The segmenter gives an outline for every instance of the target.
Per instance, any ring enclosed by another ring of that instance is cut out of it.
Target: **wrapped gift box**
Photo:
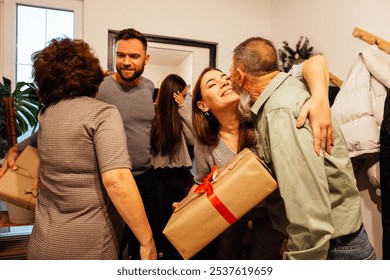
[[[196,193],[192,193],[182,200],[179,207],[174,212],[162,233],[166,236],[184,259],[189,259],[203,248],[225,230],[233,223],[248,212],[273,192],[277,189],[277,184],[264,163],[252,152],[248,149],[244,149],[235,157],[228,162],[223,169],[214,170],[204,179],[202,184],[197,187]]]
[[[18,168],[16,171],[9,169],[7,171],[0,180],[0,200],[3,200],[7,202],[23,208],[34,211],[35,208],[36,198],[38,194],[39,172],[39,158],[38,151],[35,147],[28,146],[20,155],[16,161]]]

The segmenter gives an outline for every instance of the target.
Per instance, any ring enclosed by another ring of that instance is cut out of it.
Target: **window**
[[[31,62],[31,54],[45,47],[50,40],[57,37],[66,37],[73,38],[74,14],[72,11],[68,11],[44,8],[22,5],[17,4],[17,21],[16,44],[17,48],[16,53],[16,82],[21,81],[30,82],[32,81],[31,74],[32,67]]]
[[[2,34],[0,44],[1,53],[0,62],[0,75],[11,79],[13,86],[18,81],[31,81],[31,54],[36,51],[43,48],[50,39],[64,35],[72,35],[73,38],[83,38],[82,33],[82,26],[83,4],[83,0],[64,0],[60,1],[44,0],[2,0],[0,3],[0,8],[3,20],[0,24]]]
[[[31,72],[32,71],[31,56],[34,52],[44,48],[51,39],[59,37],[66,37],[73,38],[74,14],[72,11],[68,11],[30,6],[22,5],[17,4],[17,14],[16,18],[17,22],[16,43],[16,82],[21,81],[30,82],[32,81]],[[27,132],[18,138],[18,142],[23,140],[33,132],[31,127]]]
[[[4,39],[0,43],[0,48],[3,52],[3,56],[0,59],[0,78],[3,76],[9,78],[12,82],[12,88],[19,81],[24,81],[28,82],[32,81],[31,72],[31,54],[43,48],[53,38],[65,36],[82,38],[82,8],[83,2],[79,0],[65,0],[61,1],[39,0],[3,0],[1,4],[3,19],[1,31]],[[18,138],[18,143],[30,135],[31,129]]]
[[[66,36],[72,38],[82,38],[82,6],[83,4],[81,0],[65,0],[61,1],[41,0],[2,0],[0,3],[0,10],[3,20],[0,24],[1,29],[0,54],[2,54],[0,61],[0,75],[11,79],[13,87],[19,81],[24,81],[28,82],[32,81],[31,72],[31,54],[43,48],[53,38]],[[30,234],[32,226],[23,226],[21,227],[11,227],[6,231],[0,227],[0,237],[5,235],[8,236]],[[18,139],[19,142],[29,135],[29,131]],[[0,210],[3,210],[3,203],[0,203]]]

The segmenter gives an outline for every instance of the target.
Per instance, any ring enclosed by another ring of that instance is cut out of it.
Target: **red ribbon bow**
[[[217,170],[218,166],[216,164],[211,171],[206,177],[202,179],[202,183],[196,188],[194,192],[198,194],[202,194],[206,193],[207,197],[210,202],[214,207],[224,218],[229,224],[232,224],[238,220],[215,194],[211,183],[214,172]]]

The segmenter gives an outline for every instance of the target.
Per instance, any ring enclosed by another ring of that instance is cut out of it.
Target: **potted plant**
[[[38,114],[41,104],[36,93],[37,89],[33,83],[21,82],[17,83],[13,92],[11,89],[11,81],[3,76],[3,83],[0,82],[0,159],[2,159],[10,148],[17,143],[17,138],[28,131],[30,126],[32,129],[32,134],[38,126]],[[34,221],[34,212],[29,211],[14,205],[7,203],[10,221],[16,223],[28,223]]]
[[[9,148],[16,144],[17,138],[28,131],[29,127],[33,127],[33,133],[37,127],[38,121],[37,117],[41,104],[36,93],[37,89],[33,83],[21,82],[17,83],[13,92],[11,89],[11,81],[3,76],[3,83],[0,82],[0,158],[3,158]]]

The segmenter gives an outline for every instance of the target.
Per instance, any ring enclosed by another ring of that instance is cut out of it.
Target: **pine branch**
[[[290,47],[287,41],[283,41],[283,49],[278,49],[281,70],[288,72],[294,64],[299,64],[303,61],[309,58],[313,55],[313,47],[309,45],[309,39],[306,37],[300,36],[299,40],[295,45],[295,51]]]

